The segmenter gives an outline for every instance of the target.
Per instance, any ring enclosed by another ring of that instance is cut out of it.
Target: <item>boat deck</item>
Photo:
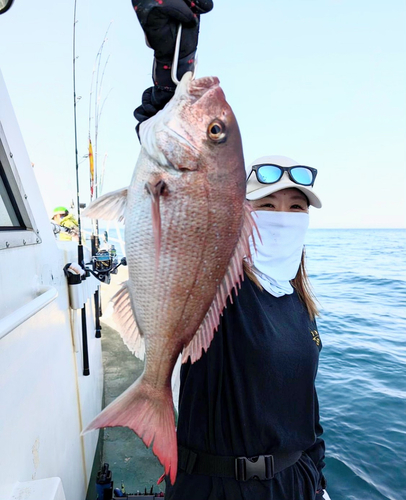
[[[154,455],[135,434],[129,428],[117,427],[115,428],[107,428],[100,431],[99,443],[96,455],[86,500],[96,500],[97,496],[95,487],[96,475],[105,461],[109,464],[115,488],[120,488],[123,482],[127,493],[150,491],[152,486],[155,493],[165,490],[164,482],[159,485],[156,484],[158,479],[163,473],[163,468]],[[102,327],[102,341],[104,380],[103,407],[106,406],[126,390],[139,376],[143,369],[143,362],[130,353],[128,349],[124,344],[119,333],[115,330],[108,303],[111,296],[117,291],[119,284],[127,279],[127,269],[120,267],[118,275],[113,275],[110,285],[102,285],[101,290],[102,297],[103,315],[101,319]]]

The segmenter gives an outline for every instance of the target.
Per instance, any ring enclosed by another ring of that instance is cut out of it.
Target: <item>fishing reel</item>
[[[109,250],[102,249],[95,253],[91,261],[91,266],[86,266],[87,270],[96,278],[103,283],[109,284],[111,280],[111,274],[117,274],[119,265],[127,266],[127,262],[125,257],[121,258],[119,263],[114,245],[111,245]]]

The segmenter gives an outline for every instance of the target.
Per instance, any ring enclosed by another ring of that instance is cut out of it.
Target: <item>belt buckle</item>
[[[239,457],[235,459],[235,476],[238,481],[246,481],[252,478],[255,478],[261,480],[268,480],[274,478],[274,460],[273,455],[260,455],[258,456],[249,458],[245,457]]]

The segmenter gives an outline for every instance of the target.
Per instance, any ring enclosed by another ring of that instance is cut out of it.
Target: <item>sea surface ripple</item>
[[[320,308],[321,314],[318,325],[323,344],[317,381],[321,417],[326,445],[326,462],[325,473],[328,483],[328,491],[332,500],[406,500],[406,229],[309,229],[306,240],[307,268]],[[117,240],[118,231],[108,228],[119,257],[126,253]]]
[[[326,464],[325,473],[328,483],[328,492],[333,500],[406,500],[406,229],[314,229],[308,231],[306,246],[308,272],[320,306],[321,316],[317,321],[323,344],[317,381],[321,417],[326,445]]]

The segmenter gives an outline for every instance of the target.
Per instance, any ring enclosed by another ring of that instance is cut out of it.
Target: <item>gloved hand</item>
[[[140,123],[155,115],[158,111],[162,109],[165,105],[174,95],[174,91],[170,90],[164,90],[156,86],[147,89],[143,92],[142,99],[142,104],[134,110],[134,116]],[[137,132],[138,134],[139,123],[137,126]]]
[[[182,23],[182,31],[177,76],[179,80],[188,71],[193,71],[195,62],[195,55],[198,41],[200,14],[208,12],[213,8],[213,0],[132,0],[133,6],[145,34],[147,43],[154,51],[153,80],[154,86],[145,91],[142,98],[142,104],[134,112],[135,119],[142,121],[154,115],[158,110],[163,108],[173,95],[176,87],[171,77],[171,69],[179,24]]]
[[[212,0],[196,0],[193,2],[189,0],[132,0],[133,6],[142,27],[145,33],[147,43],[154,51],[154,55],[156,59],[162,62],[171,63],[173,58],[176,36],[180,22],[183,28],[180,52],[180,59],[193,53],[196,49],[198,40],[199,22],[200,14],[210,11],[213,6]]]

